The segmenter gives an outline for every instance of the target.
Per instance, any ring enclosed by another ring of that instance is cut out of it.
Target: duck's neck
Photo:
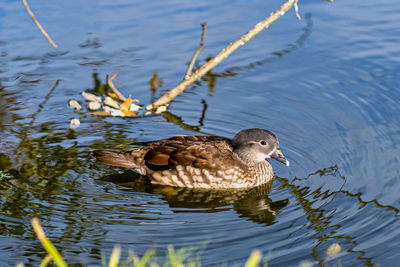
[[[250,153],[248,150],[244,149],[235,149],[233,152],[233,153],[238,161],[247,166],[255,166],[262,162],[266,161],[265,160],[264,158],[258,158],[253,155],[255,154]]]

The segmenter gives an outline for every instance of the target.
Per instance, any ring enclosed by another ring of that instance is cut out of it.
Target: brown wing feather
[[[179,165],[186,166],[191,166],[196,168],[213,170],[220,169],[224,169],[225,166],[231,166],[236,163],[232,156],[230,143],[220,142],[212,142],[208,144],[195,145],[189,146],[183,150],[178,150],[170,154],[169,167],[174,168]]]
[[[168,166],[168,163],[170,155],[175,149],[175,148],[168,146],[162,146],[151,149],[147,152],[144,158],[146,162],[147,163],[151,165],[156,165],[160,166],[165,165],[163,166]]]
[[[229,139],[221,137],[205,136],[175,136],[170,138],[157,141],[146,142],[145,145],[151,148],[144,157],[147,167],[153,170],[166,169],[173,169],[179,165],[186,166],[190,165],[197,168],[202,168],[215,169],[219,166],[224,166],[227,162],[225,161],[232,161],[233,159],[231,155],[232,147]]]

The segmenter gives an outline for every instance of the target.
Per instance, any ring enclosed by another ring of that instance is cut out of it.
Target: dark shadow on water
[[[254,222],[269,225],[275,223],[275,216],[281,212],[279,211],[289,204],[289,199],[274,201],[267,195],[271,192],[271,183],[248,189],[200,189],[184,188],[156,185],[151,185],[146,177],[144,177],[132,171],[127,171],[120,174],[112,174],[101,178],[101,180],[112,182],[118,185],[123,186],[125,191],[143,192],[163,195],[163,199],[167,201],[171,209],[175,212],[203,212],[205,213],[218,212],[231,209],[231,205],[240,216],[248,218]]]

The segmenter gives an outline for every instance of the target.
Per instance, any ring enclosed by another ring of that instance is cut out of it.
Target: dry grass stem
[[[222,50],[219,54],[210,60],[204,65],[201,67],[187,79],[184,80],[174,88],[162,96],[151,105],[146,107],[147,110],[151,110],[155,109],[155,107],[167,104],[180,94],[188,87],[203,76],[237,49],[243,45],[263,30],[271,25],[275,21],[287,12],[298,0],[287,0],[281,7],[274,12],[268,17],[261,21],[257,24],[245,34]]]
[[[47,39],[53,47],[54,47],[57,51],[58,47],[53,41],[51,38],[44,29],[36,18],[35,16],[28,5],[26,1],[27,0],[22,0],[23,3],[27,11],[32,18],[39,29],[42,33]]]
[[[186,72],[185,79],[185,80],[189,79],[192,73],[193,67],[198,56],[201,51],[203,50],[204,46],[204,42],[207,26],[207,22],[205,22],[201,24],[202,28],[202,33],[201,37],[200,44],[199,48],[197,49],[193,55]]]
[[[107,83],[110,88],[117,96],[121,101],[126,101],[127,99],[127,98],[123,96],[115,86],[112,81],[118,74],[118,72],[114,74],[111,78],[107,75],[106,77]]]
[[[41,241],[46,238],[46,236],[43,229],[40,224],[38,218],[34,217],[36,218],[33,218],[31,222],[32,224],[32,226],[39,240]]]
[[[56,266],[61,267],[67,267],[67,265],[60,254],[51,242],[46,236],[43,229],[40,224],[38,218],[34,217],[31,221],[34,230],[37,236],[37,237],[49,255],[50,255]],[[47,256],[44,261],[48,261]]]

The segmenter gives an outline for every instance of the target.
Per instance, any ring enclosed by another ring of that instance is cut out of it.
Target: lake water
[[[396,0],[372,1],[299,1],[302,20],[298,22],[292,9],[271,26],[233,54],[175,100],[163,116],[128,118],[90,116],[89,112],[77,112],[68,107],[68,99],[73,98],[85,104],[81,91],[102,89],[107,74],[120,73],[114,81],[124,95],[131,94],[146,106],[165,90],[174,87],[183,77],[188,63],[199,42],[202,21],[208,22],[205,46],[199,57],[198,67],[281,5],[280,1],[42,1],[30,1],[31,9],[60,48],[57,52],[47,43],[19,1],[1,0],[0,14],[0,168],[7,176],[0,179],[0,266],[12,266],[20,262],[37,266],[46,254],[31,228],[30,219],[38,216],[48,236],[71,264],[100,265],[102,252],[109,255],[114,245],[120,244],[125,258],[130,249],[141,255],[150,247],[163,256],[169,244],[177,249],[188,246],[200,246],[203,266],[219,265],[240,266],[255,248],[261,250],[271,266],[298,266],[304,259],[316,266],[373,266],[396,266],[400,257],[400,166],[400,6]],[[278,136],[283,153],[292,162],[289,168],[272,161],[276,176],[273,185],[242,192],[197,191],[146,185],[135,179],[135,175],[122,169],[95,164],[89,155],[90,150],[111,148],[128,149],[131,142],[153,140],[180,134],[209,134],[231,137],[240,130],[255,127],[269,129]],[[163,80],[163,86],[152,92],[148,84],[153,71]],[[330,259],[326,254],[327,248],[335,243],[340,244],[341,252]],[[82,124],[75,131],[69,130],[69,120],[79,118]]]

